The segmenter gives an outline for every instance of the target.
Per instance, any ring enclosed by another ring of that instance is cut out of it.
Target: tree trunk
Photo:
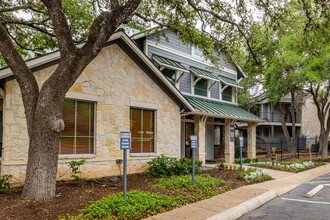
[[[292,153],[291,151],[293,158],[296,156],[297,145],[296,147],[296,135],[295,118],[295,93],[293,92],[291,92],[291,99],[290,110],[291,114],[292,130]]]
[[[270,158],[271,156],[271,151],[269,143],[262,137],[257,135],[256,138],[260,140],[266,144],[267,158]]]
[[[55,101],[51,98],[46,96],[47,100],[42,102],[43,104],[38,103],[32,125],[33,128],[30,136],[28,160],[25,183],[22,196],[23,199],[37,199],[41,200],[54,198],[56,186],[56,178],[58,163],[58,157],[59,143],[61,135],[61,132],[64,128],[64,123],[62,119],[62,102],[59,100]]]
[[[292,151],[293,145],[291,141],[291,137],[288,131],[288,130],[285,119],[284,118],[285,111],[283,106],[282,102],[277,103],[279,104],[280,118],[282,129],[288,145],[288,149],[291,153]]]
[[[328,141],[329,133],[329,129],[326,131],[321,131],[320,133],[320,137],[319,142],[320,140],[319,148],[319,152],[322,153],[322,159],[327,159],[328,157]]]

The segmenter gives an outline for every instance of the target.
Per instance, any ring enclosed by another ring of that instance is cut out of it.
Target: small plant
[[[0,193],[4,193],[10,189],[11,187],[10,181],[12,177],[12,175],[10,174],[5,174],[1,176],[0,177]]]
[[[192,172],[192,160],[187,158],[182,158],[178,160],[179,159],[169,157],[162,155],[155,158],[151,160],[152,161],[146,162],[150,165],[147,172],[144,173],[149,176],[161,177],[161,178],[170,176],[175,175],[184,175],[188,174]],[[195,171],[196,173],[200,173],[200,169],[202,165],[202,161],[195,161]]]
[[[66,162],[71,169],[73,174],[71,176],[76,180],[81,180],[80,173],[80,166],[86,164],[84,163],[88,163],[84,160],[76,161],[72,160],[74,161]]]
[[[276,155],[276,148],[274,147],[272,147],[272,155]]]
[[[239,146],[235,146],[235,158],[240,158],[240,147]]]

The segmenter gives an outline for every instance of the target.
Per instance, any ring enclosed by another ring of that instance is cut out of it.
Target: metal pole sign
[[[310,134],[308,130],[307,132],[307,136],[309,147],[310,160],[312,163],[311,149],[311,145],[310,141],[311,139],[310,138]]]
[[[240,172],[242,172],[242,155],[243,141],[243,137],[241,136],[239,137],[240,147]]]
[[[126,199],[127,191],[127,150],[130,150],[131,148],[131,133],[129,132],[120,132],[120,149],[123,150],[123,162],[124,160],[123,167],[123,191],[124,199]]]
[[[192,156],[192,185],[196,184],[195,183],[195,150],[197,147],[197,136],[195,135],[191,135],[190,138],[191,142]]]

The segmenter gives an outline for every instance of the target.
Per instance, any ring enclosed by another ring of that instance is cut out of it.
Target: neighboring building
[[[147,166],[146,162],[161,154],[173,157],[191,157],[189,136],[193,134],[198,135],[198,148],[195,156],[202,161],[224,157],[228,163],[234,161],[234,122],[239,121],[248,123],[248,157],[255,157],[255,143],[256,125],[261,119],[237,106],[236,90],[241,86],[236,81],[245,76],[240,69],[222,61],[225,68],[222,72],[209,70],[210,65],[197,55],[199,51],[179,41],[175,32],[165,31],[170,39],[170,43],[161,38],[158,44],[154,34],[147,39],[143,34],[133,36],[135,43],[121,30],[113,35],[97,57],[88,65],[67,94],[63,108],[63,117],[66,126],[63,132],[59,148],[59,158],[58,179],[67,179],[71,176],[66,161],[85,159],[87,163],[81,170],[83,177],[94,177],[119,175],[121,167],[115,160],[122,158],[122,152],[119,148],[119,131],[132,131],[132,149],[128,155],[128,173],[144,171]],[[0,160],[1,174],[13,174],[15,183],[24,183],[28,151],[28,137],[24,109],[18,84],[9,68],[0,70],[1,104],[0,111],[3,115],[3,121],[0,125],[3,129],[3,148]],[[26,62],[34,73],[39,84],[41,86],[55,69],[59,59],[59,51]]]
[[[307,132],[309,132],[311,137],[319,137],[320,133],[320,123],[318,117],[317,108],[315,104],[311,95],[309,95],[304,97],[304,103],[302,107],[302,120],[301,133],[302,137],[307,137]],[[330,138],[330,134],[328,138],[329,140]],[[326,120],[324,123],[326,124]]]
[[[285,139],[280,119],[280,112],[278,103],[274,104],[266,99],[257,104],[258,109],[254,113],[266,122],[258,124],[257,129],[257,135],[258,135],[268,140],[279,139]],[[285,111],[284,115],[284,119],[288,128],[291,137],[292,134],[292,119],[290,109],[291,96],[288,95],[281,99],[282,104]],[[301,135],[302,118],[301,107],[296,108],[297,111],[295,115],[296,137]]]

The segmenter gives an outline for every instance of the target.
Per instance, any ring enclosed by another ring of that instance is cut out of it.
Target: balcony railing
[[[280,113],[266,112],[259,112],[261,113],[257,114],[259,117],[268,122],[281,122],[280,117]],[[284,119],[286,123],[292,123],[292,118],[290,113],[285,113],[284,115]],[[301,114],[297,113],[296,112],[295,118],[295,122],[297,123],[301,123]]]

